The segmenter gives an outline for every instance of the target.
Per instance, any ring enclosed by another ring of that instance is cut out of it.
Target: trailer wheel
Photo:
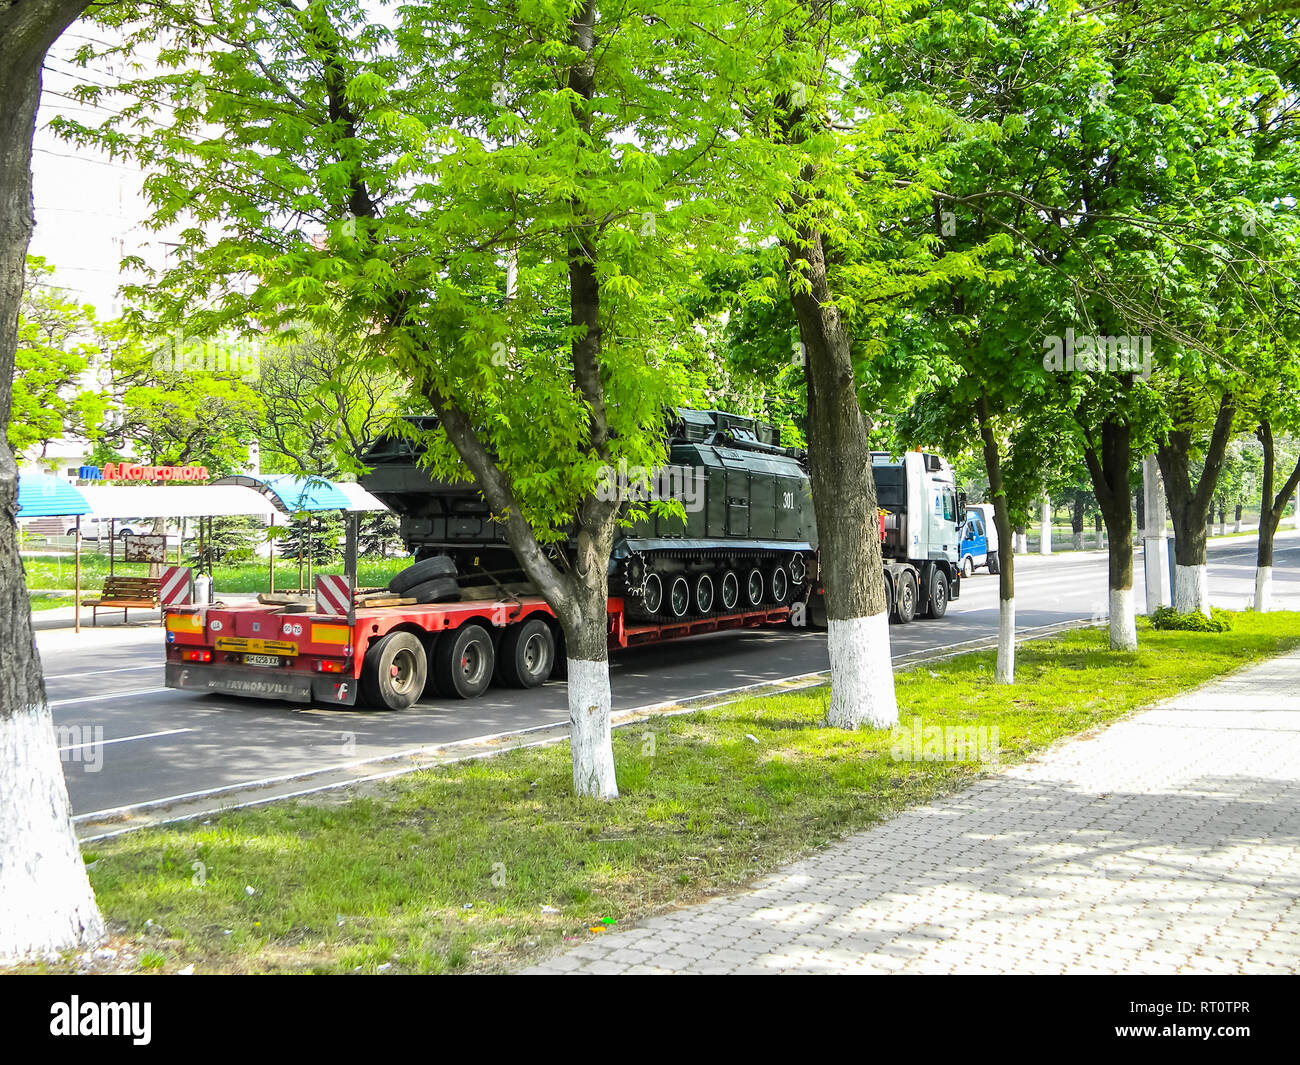
[[[498,648],[495,674],[498,681],[504,685],[516,688],[532,688],[543,684],[550,676],[555,663],[555,638],[549,626],[537,617],[506,627]]]
[[[423,643],[409,632],[398,632],[387,635],[367,651],[363,664],[362,677],[362,693],[367,703],[395,710],[405,709],[415,703],[426,686],[428,665]]]
[[[729,612],[734,610],[739,600],[739,581],[736,572],[729,570],[723,574],[721,581],[721,601],[724,611]]]
[[[697,612],[702,615],[708,615],[713,609],[715,593],[713,580],[709,574],[703,573],[696,578],[694,590],[694,601]]]
[[[770,578],[770,585],[772,592],[772,601],[777,604],[783,604],[786,600],[789,593],[789,577],[784,567],[779,565],[772,570]]]
[[[948,605],[950,593],[947,575],[941,570],[936,568],[933,573],[931,579],[930,597],[928,607],[928,617],[935,619],[942,618],[946,612]]]
[[[440,577],[422,582],[409,588],[401,595],[405,598],[415,598],[418,604],[429,604],[454,600],[458,598],[460,593],[458,583],[454,578],[446,577]]]
[[[457,569],[454,561],[449,555],[441,554],[417,562],[397,573],[390,581],[388,585],[389,590],[398,593],[403,593],[435,578],[456,577]]]
[[[765,579],[760,569],[754,568],[749,571],[746,583],[746,594],[748,605],[755,608],[762,603],[765,589]]]
[[[992,575],[996,575],[1000,573],[1000,568],[998,552],[988,552],[987,557],[987,562],[988,572]]]
[[[884,575],[884,581],[886,604],[886,618],[895,617],[895,591],[892,578],[887,570]]]
[[[491,637],[483,627],[477,624],[467,624],[453,634],[448,634],[438,641],[433,668],[438,689],[447,695],[462,698],[472,698],[481,695],[490,685],[495,667],[495,654]]]
[[[900,624],[910,623],[916,616],[918,593],[915,575],[909,570],[902,575],[897,595],[897,601],[895,607],[895,616]]]
[[[684,577],[679,576],[673,580],[670,592],[670,610],[674,617],[680,618],[685,616],[690,609],[691,601],[691,593],[689,584]]]

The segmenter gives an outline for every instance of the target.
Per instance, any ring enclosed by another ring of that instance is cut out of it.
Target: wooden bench
[[[100,608],[122,608],[125,622],[129,608],[146,609],[157,609],[159,605],[161,578],[125,576],[108,576],[105,581],[101,594],[97,599],[82,599],[82,606],[93,606],[92,624],[97,626],[97,613]]]

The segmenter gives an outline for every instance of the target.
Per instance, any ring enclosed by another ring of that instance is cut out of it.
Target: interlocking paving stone
[[[540,973],[703,972],[915,972],[1294,973],[1300,971],[1300,656],[1300,651],[1237,673],[1083,737],[1074,738],[947,799],[912,809],[757,881],[751,888],[659,916],[555,955],[527,971]]]

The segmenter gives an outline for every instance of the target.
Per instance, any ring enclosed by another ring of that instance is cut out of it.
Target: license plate
[[[279,656],[250,654],[244,654],[243,661],[245,665],[277,667],[281,664]]]

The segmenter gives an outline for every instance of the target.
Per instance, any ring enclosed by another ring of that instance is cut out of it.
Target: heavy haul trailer
[[[403,710],[429,689],[444,697],[470,698],[482,694],[494,680],[511,687],[535,687],[550,677],[558,662],[559,624],[545,602],[536,595],[422,605],[356,607],[351,621],[345,616],[309,613],[261,604],[166,607],[163,614],[166,637],[165,685],[183,690],[340,705],[365,704]],[[639,623],[628,618],[621,599],[609,600],[608,639],[611,650],[694,635],[789,622],[790,607],[772,607],[670,623]]]

